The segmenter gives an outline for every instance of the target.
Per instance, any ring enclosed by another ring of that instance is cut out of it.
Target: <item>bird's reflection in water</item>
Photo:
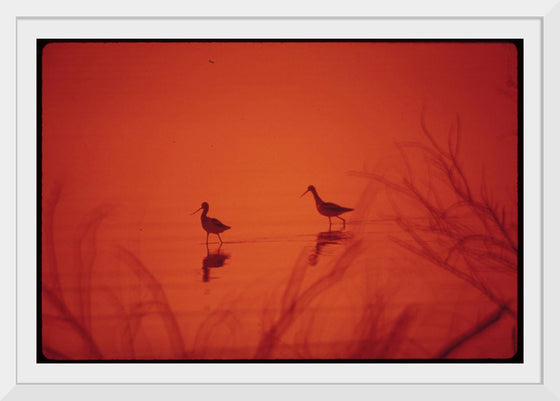
[[[202,265],[203,275],[202,280],[207,283],[210,279],[210,268],[218,268],[224,265],[226,260],[230,258],[230,255],[225,253],[221,253],[221,244],[215,252],[211,252],[207,246],[207,255],[203,258]]]
[[[337,231],[333,231],[319,232],[317,236],[315,249],[313,251],[309,256],[308,261],[310,265],[315,265],[318,263],[319,255],[325,255],[325,247],[335,245],[340,245],[352,237],[352,233],[344,231],[339,230]]]

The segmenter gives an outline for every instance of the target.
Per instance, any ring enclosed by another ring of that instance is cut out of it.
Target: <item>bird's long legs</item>
[[[207,232],[206,242],[206,246],[208,247],[209,241],[209,233]],[[220,245],[223,244],[223,240],[221,238],[219,233],[217,233],[218,239],[219,237]]]
[[[336,217],[343,221],[343,227],[345,227],[345,219],[339,216],[334,216]]]

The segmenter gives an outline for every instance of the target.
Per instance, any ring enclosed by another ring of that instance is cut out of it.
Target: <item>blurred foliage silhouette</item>
[[[517,210],[507,210],[506,206],[493,200],[483,175],[478,192],[474,189],[463,168],[460,160],[461,138],[461,128],[459,116],[449,133],[446,146],[437,142],[433,133],[428,129],[422,112],[421,131],[428,142],[397,142],[407,173],[400,181],[372,172],[350,172],[354,176],[364,177],[384,185],[395,213],[393,219],[407,236],[408,240],[396,235],[391,236],[392,240],[404,248],[470,284],[496,305],[496,310],[481,322],[442,348],[437,357],[446,358],[452,351],[482,332],[501,319],[505,314],[517,321],[517,288],[511,287],[504,291],[499,284],[503,276],[518,277],[518,233]],[[427,174],[431,179],[427,182],[420,180],[416,163],[414,170],[410,161],[412,151],[417,151],[426,162],[427,167],[435,172]],[[403,213],[400,204],[413,204],[412,209],[421,216]]]
[[[98,232],[114,209],[109,205],[102,205],[94,209],[78,227],[72,243],[73,278],[71,282],[61,283],[55,249],[54,228],[57,206],[61,202],[62,186],[58,183],[43,201],[42,329],[44,356],[54,360],[149,359],[203,360],[208,359],[368,359],[373,360],[406,358],[412,348],[417,358],[433,359],[453,358],[462,348],[508,318],[511,328],[512,356],[517,350],[517,288],[502,285],[503,278],[516,279],[518,273],[517,210],[510,210],[493,199],[483,177],[477,192],[462,167],[460,158],[461,134],[459,117],[450,133],[446,146],[438,143],[422,116],[421,131],[428,142],[401,142],[397,144],[402,155],[406,176],[399,180],[373,172],[351,172],[351,175],[368,178],[368,185],[356,209],[356,218],[351,231],[319,232],[313,247],[304,247],[283,285],[270,292],[257,322],[239,315],[234,296],[225,298],[221,306],[208,311],[203,319],[194,326],[172,309],[164,286],[136,254],[118,243],[108,243],[115,266],[100,267]],[[466,283],[493,304],[494,308],[459,331],[454,330],[437,345],[423,348],[415,337],[422,310],[413,303],[392,305],[391,291],[384,289],[380,278],[364,261],[371,243],[366,241],[363,223],[380,189],[374,183],[383,185],[393,211],[391,218],[399,230],[386,233],[393,243]],[[357,284],[365,286],[361,305],[339,319],[345,324],[331,326],[329,314],[335,313],[345,295]],[[202,261],[203,281],[210,280],[210,269],[223,266],[229,254],[207,251]],[[121,282],[127,289],[97,283],[95,277],[118,271]],[[252,345],[240,349],[238,343],[245,335],[254,339]],[[419,165],[425,166],[430,172],[423,176],[418,170]],[[410,162],[416,156],[426,163],[420,164]],[[321,254],[326,260],[319,266]],[[69,291],[78,287],[77,294]]]

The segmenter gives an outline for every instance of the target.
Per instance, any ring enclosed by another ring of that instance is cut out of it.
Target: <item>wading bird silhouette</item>
[[[340,214],[351,211],[355,209],[340,206],[334,203],[328,202],[324,202],[319,196],[314,186],[310,184],[307,189],[301,196],[302,198],[307,192],[311,192],[313,194],[317,209],[319,213],[329,218],[329,229],[331,225],[331,217],[336,217],[343,221],[343,225],[345,228],[345,219],[339,216]]]
[[[201,216],[201,222],[203,229],[207,232],[206,243],[208,246],[208,238],[210,233],[217,234],[221,244],[223,242],[220,236],[220,233],[225,231],[231,228],[231,227],[224,224],[215,218],[208,217],[207,213],[209,209],[209,205],[206,201],[201,204],[201,207],[192,213],[193,214],[197,213],[200,209],[204,210]]]

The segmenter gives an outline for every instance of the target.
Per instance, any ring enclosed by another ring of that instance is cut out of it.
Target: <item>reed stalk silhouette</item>
[[[68,359],[91,360],[114,359],[134,359],[136,355],[134,341],[141,329],[142,319],[149,315],[155,315],[161,319],[167,333],[174,360],[187,358],[178,324],[161,285],[137,256],[122,246],[116,245],[114,255],[138,281],[140,290],[132,295],[131,299],[124,300],[112,290],[104,286],[94,293],[92,291],[93,270],[95,265],[98,246],[97,241],[97,231],[110,212],[111,207],[103,205],[94,210],[79,227],[72,245],[74,263],[73,268],[77,271],[79,292],[75,305],[68,300],[60,282],[59,269],[54,238],[54,224],[57,206],[60,201],[63,186],[56,184],[50,196],[44,196],[43,241],[45,256],[42,267],[42,279],[40,283],[43,302],[42,318],[43,342],[43,355],[49,359]],[[103,345],[96,337],[96,330],[92,321],[92,304],[100,301],[100,297],[109,300],[117,321],[116,327],[121,341],[120,358],[115,358],[114,351],[103,350]],[[65,341],[60,341],[47,334],[56,329],[64,332]],[[66,350],[70,347],[74,347],[73,351]],[[80,350],[75,349],[77,343]]]
[[[43,248],[45,255],[41,271],[42,275],[39,282],[43,304],[42,317],[43,331],[45,331],[45,325],[59,326],[68,332],[75,334],[75,341],[81,344],[86,358],[101,359],[103,355],[86,324],[71,309],[68,305],[60,283],[54,239],[54,219],[63,187],[59,184],[55,184],[51,196],[44,197],[43,240]],[[66,355],[65,351],[44,343],[46,338],[43,334],[43,355],[47,358],[56,359]],[[50,314],[44,313],[47,305],[51,306],[55,313]]]
[[[269,323],[267,328],[261,337],[255,353],[255,359],[267,359],[271,357],[275,348],[280,342],[282,337],[300,315],[305,312],[312,301],[330,287],[338,283],[342,278],[356,257],[360,253],[361,241],[353,241],[333,264],[328,272],[306,287],[302,288],[308,264],[305,250],[300,256],[292,271],[284,290],[281,300],[281,304],[276,319]]]
[[[461,144],[461,126],[459,116],[449,132],[446,145],[439,143],[427,127],[423,111],[421,118],[421,131],[427,142],[397,142],[407,174],[400,179],[392,179],[374,172],[352,171],[351,175],[366,178],[381,184],[385,187],[394,211],[393,219],[406,236],[390,235],[392,240],[405,249],[466,282],[495,304],[497,309],[481,322],[442,348],[437,356],[443,358],[497,322],[505,315],[517,319],[517,291],[511,291],[507,294],[500,294],[493,286],[496,279],[488,276],[499,274],[517,278],[518,270],[518,224],[516,218],[508,217],[506,206],[492,200],[483,174],[479,190],[475,190],[465,171],[460,158]],[[420,180],[410,161],[411,151],[418,151],[434,174],[427,183]],[[411,204],[418,215],[405,214],[398,205],[404,201]],[[446,185],[435,188],[436,180]]]

